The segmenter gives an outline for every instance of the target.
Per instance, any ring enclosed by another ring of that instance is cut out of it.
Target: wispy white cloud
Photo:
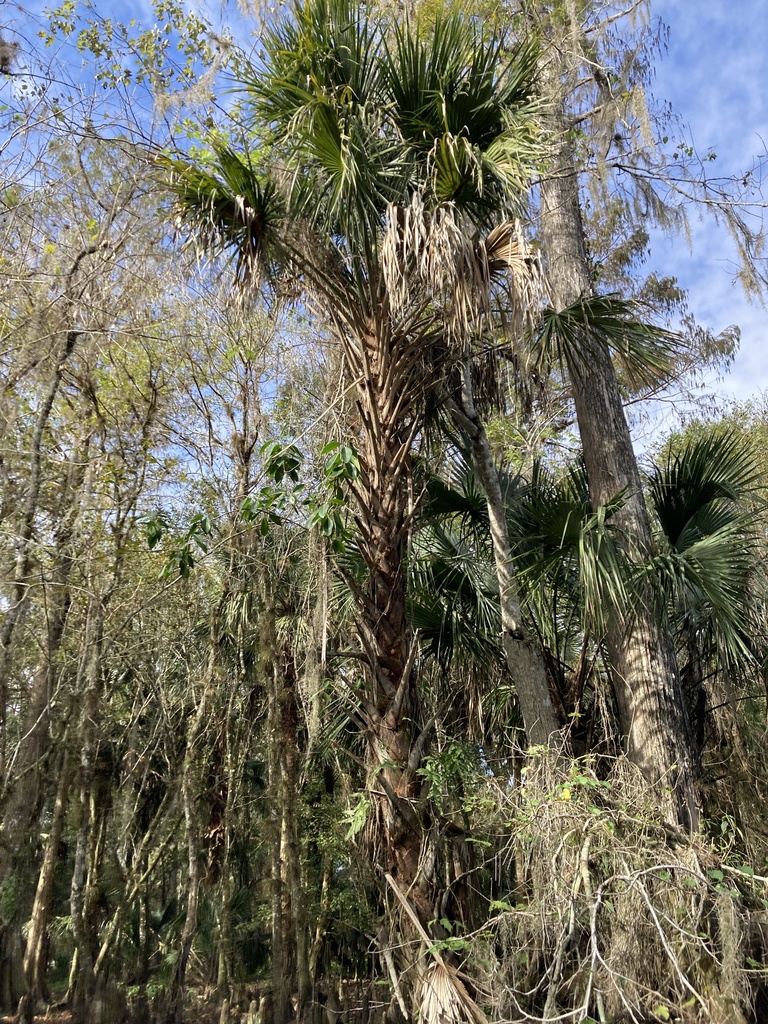
[[[655,0],[653,11],[670,26],[669,52],[659,65],[654,90],[657,98],[671,101],[676,112],[689,124],[695,145],[704,153],[711,147],[718,157],[711,167],[715,175],[742,174],[765,149],[768,142],[768,95],[764,79],[765,55],[768,50],[768,5],[750,0],[707,0],[706,4],[694,4],[687,0]],[[742,330],[741,350],[729,377],[722,383],[722,393],[744,399],[768,388],[768,315],[762,307],[749,303],[735,278],[738,266],[737,250],[725,226],[717,226],[710,217],[692,219],[692,251],[683,239],[653,238],[652,264],[658,272],[675,275],[689,292],[691,310],[702,324],[716,331],[736,323]]]

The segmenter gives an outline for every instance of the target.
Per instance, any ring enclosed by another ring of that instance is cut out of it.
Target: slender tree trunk
[[[202,692],[195,715],[189,727],[182,771],[181,794],[187,845],[187,898],[185,918],[180,939],[178,957],[168,991],[164,1014],[165,1024],[182,1024],[184,1013],[184,1000],[188,962],[199,924],[200,891],[203,878],[203,860],[201,846],[201,827],[196,805],[200,795],[197,766],[200,755],[199,743],[211,711],[209,693],[215,678],[215,660],[218,641],[216,633],[219,608],[215,614],[211,627],[209,659]]]
[[[31,444],[28,481],[15,554],[14,577],[10,605],[5,613],[0,626],[0,772],[5,774],[7,751],[7,734],[8,682],[11,664],[12,640],[16,626],[21,619],[28,600],[29,590],[29,576],[32,554],[32,542],[42,483],[43,453],[43,439],[67,362],[73,350],[80,333],[74,330],[66,332],[56,359],[54,370],[37,416]]]
[[[67,806],[70,778],[69,752],[65,750],[59,774],[59,781],[48,840],[40,871],[30,922],[28,927],[24,960],[24,972],[27,989],[18,1006],[18,1024],[33,1024],[38,1002],[44,997],[46,979],[48,926],[51,909],[54,874],[59,854],[59,848]]]
[[[298,758],[298,714],[297,693],[298,681],[292,652],[284,651],[281,686],[282,750],[281,796],[282,810],[282,859],[285,869],[284,896],[288,891],[293,939],[297,1004],[295,1008],[295,1019],[300,1022],[306,1019],[311,991],[307,924],[306,920],[297,810],[296,806],[299,797]]]
[[[509,534],[500,482],[487,435],[475,408],[469,366],[465,364],[462,371],[461,405],[453,401],[449,407],[455,420],[467,435],[471,444],[473,469],[485,493],[499,592],[503,646],[508,670],[515,687],[529,744],[547,746],[559,739],[561,726],[552,703],[548,678],[541,650],[530,639],[523,624]]]
[[[12,937],[26,918],[35,884],[37,853],[34,843],[36,827],[46,795],[44,782],[51,744],[50,713],[51,699],[56,683],[55,657],[61,645],[69,602],[68,591],[64,588],[54,596],[54,604],[49,622],[45,660],[38,665],[33,676],[28,706],[24,721],[24,731],[6,788],[0,834],[0,882],[13,885],[18,895],[18,906],[13,920],[0,919],[0,991],[3,1001],[0,1005],[15,1005],[26,991],[23,985],[21,991],[23,950],[19,935]]]
[[[78,803],[78,827],[70,894],[70,912],[73,936],[78,956],[78,977],[74,995],[74,1010],[77,1017],[85,1022],[91,1019],[91,1005],[95,992],[94,958],[93,937],[86,909],[87,887],[94,882],[88,876],[88,856],[94,824],[93,817],[93,800],[94,768],[98,743],[99,701],[101,685],[101,653],[104,619],[104,603],[97,594],[90,599],[86,625],[85,648],[82,659],[81,675],[83,692],[82,699],[81,746]]]
[[[695,756],[670,632],[655,617],[649,592],[629,616],[611,618],[606,639],[613,674],[616,699],[628,755],[658,792],[666,814],[686,828],[698,828],[699,806],[695,784]],[[651,551],[652,537],[638,468],[610,354],[605,345],[592,344],[589,358],[569,366],[592,506],[597,508],[625,489],[626,501],[613,520],[629,540],[632,555],[642,558]],[[551,119],[554,153],[550,174],[540,185],[542,243],[547,260],[555,305],[559,310],[592,294],[592,282],[585,250],[575,161],[561,105],[559,114]],[[551,95],[559,96],[558,71],[550,64],[543,75]]]
[[[285,891],[285,874],[282,856],[283,852],[282,735],[283,725],[279,690],[282,684],[275,661],[275,649],[273,611],[268,603],[262,613],[262,655],[267,691],[267,710],[269,791],[271,796],[270,830],[271,908],[272,1019],[275,1024],[286,1024],[290,1014],[290,999],[292,987],[292,976],[290,950],[291,920],[287,902],[289,895]]]
[[[73,559],[72,550],[75,521],[82,497],[81,492],[90,440],[88,436],[81,447],[70,469],[62,497],[63,516],[57,532],[55,561],[51,572],[45,644],[42,657],[33,674],[21,735],[17,749],[3,781],[2,805],[2,828],[0,832],[0,884],[15,876],[14,888],[20,896],[17,919],[25,919],[35,887],[36,853],[32,846],[35,829],[46,795],[46,771],[52,743],[51,705],[57,686],[57,657],[62,644],[71,602],[69,582]],[[25,990],[17,987],[22,978],[21,943],[15,939],[5,942],[5,929],[15,930],[16,924],[0,916],[0,991],[5,992],[3,1005],[16,1004]],[[9,672],[11,639],[17,617],[4,622],[0,672]],[[37,492],[33,499],[29,494],[25,522],[31,514],[29,536],[37,502]],[[17,560],[17,573],[27,573],[30,568],[19,567]],[[39,491],[40,481],[36,480],[33,490]]]

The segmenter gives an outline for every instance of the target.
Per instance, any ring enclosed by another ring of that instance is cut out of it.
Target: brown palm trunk
[[[617,706],[628,755],[657,790],[662,807],[671,819],[692,830],[699,826],[699,805],[695,784],[695,757],[673,645],[667,628],[657,621],[648,591],[632,615],[611,617],[606,639],[612,669]],[[592,343],[588,359],[571,359],[569,368],[592,505],[596,509],[624,490],[627,498],[613,520],[628,539],[633,557],[644,558],[652,548],[650,523],[642,491],[640,476],[610,354],[605,344]],[[592,282],[585,250],[575,161],[561,104],[560,113],[551,120],[555,152],[549,176],[541,182],[541,232],[556,308],[563,308],[592,294]],[[559,78],[551,64],[545,71],[545,80],[553,96],[559,96]]]
[[[418,421],[403,416],[403,408],[408,409],[407,390],[420,385],[407,379],[398,380],[396,343],[383,327],[378,336],[372,334],[366,337],[364,379],[357,394],[365,438],[360,477],[356,487],[359,510],[357,520],[361,535],[360,550],[369,570],[368,589],[358,593],[360,604],[358,631],[365,655],[370,694],[365,706],[373,767],[377,772],[374,790],[383,790],[380,809],[386,855],[384,867],[412,897],[427,921],[434,915],[427,894],[428,884],[419,869],[423,830],[418,806],[420,789],[417,771],[427,734],[415,735],[418,707],[413,665],[416,651],[411,644],[406,616],[406,583],[405,556],[410,524],[408,505],[412,479],[410,452]]]

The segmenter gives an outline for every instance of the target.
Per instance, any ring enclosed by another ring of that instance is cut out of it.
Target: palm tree
[[[277,298],[288,292],[329,324],[355,388],[360,427],[360,473],[348,483],[354,496],[359,551],[368,572],[363,582],[349,578],[358,603],[357,629],[366,672],[362,712],[374,765],[383,850],[378,863],[410,896],[424,922],[434,916],[420,859],[425,829],[418,813],[418,768],[431,728],[421,721],[415,674],[416,651],[407,624],[405,557],[414,506],[412,452],[423,431],[429,392],[462,359],[495,305],[495,295],[503,287],[512,322],[523,323],[537,297],[515,220],[523,202],[528,179],[541,154],[534,80],[538,54],[534,44],[486,35],[477,22],[453,16],[438,19],[431,29],[372,16],[366,6],[350,0],[296,0],[287,16],[264,33],[261,60],[243,80],[249,134],[238,150],[213,140],[208,161],[196,163],[180,158],[164,160],[176,198],[177,223],[205,250],[235,254],[237,281]],[[534,706],[522,709],[526,720],[539,714]]]
[[[720,427],[692,433],[683,443],[668,443],[666,456],[658,463],[649,477],[649,500],[658,524],[657,553],[650,566],[665,613],[673,630],[698,753],[702,752],[707,712],[713,683],[721,678],[730,705],[735,682],[754,677],[764,657],[764,616],[760,598],[765,591],[765,579],[758,553],[759,527],[765,506],[756,493],[762,478],[754,446],[736,430]]]

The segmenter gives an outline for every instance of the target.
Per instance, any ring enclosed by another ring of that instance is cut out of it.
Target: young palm
[[[760,503],[755,492],[762,478],[754,447],[736,432],[720,429],[691,437],[681,446],[671,446],[665,459],[656,466],[649,479],[649,497],[659,526],[658,541],[659,552],[650,565],[666,612],[673,628],[699,751],[702,747],[709,685],[705,681],[721,675],[729,692],[734,681],[754,676],[764,654],[764,616],[760,600],[765,591],[765,579],[758,553]]]
[[[326,321],[341,347],[346,369],[356,389],[360,426],[360,472],[352,482],[360,552],[368,570],[364,584],[357,583],[358,632],[366,667],[365,722],[377,768],[376,788],[387,795],[380,809],[386,852],[383,865],[410,893],[425,921],[434,916],[419,861],[424,828],[418,816],[419,713],[414,674],[415,651],[407,627],[405,556],[413,500],[411,451],[422,430],[428,392],[465,350],[493,306],[496,287],[506,288],[508,309],[521,321],[531,300],[531,271],[514,224],[529,174],[541,155],[533,83],[537,59],[535,47],[485,35],[477,23],[454,16],[439,20],[431,30],[372,17],[367,6],[347,0],[297,0],[288,15],[263,35],[261,61],[243,81],[252,147],[215,144],[205,165],[174,158],[165,161],[176,197],[178,224],[206,250],[233,253],[238,281],[247,286],[262,285],[274,295],[287,290]]]

